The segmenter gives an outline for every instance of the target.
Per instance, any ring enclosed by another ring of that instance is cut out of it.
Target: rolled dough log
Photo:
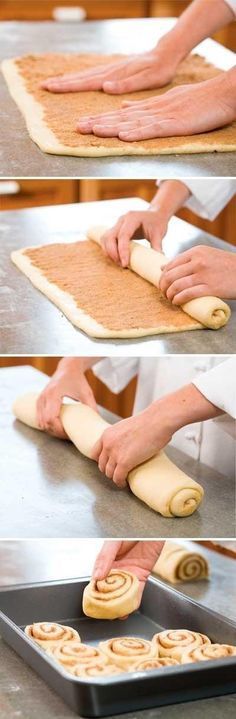
[[[137,610],[140,602],[139,583],[137,576],[130,572],[120,569],[112,569],[104,580],[94,581],[93,578],[85,588],[83,595],[83,610],[85,615],[97,619],[111,619],[121,618]]]
[[[211,296],[207,296],[194,299],[182,305],[182,309],[190,316],[200,322],[206,327],[216,330],[224,326],[228,321],[231,315],[230,307],[221,299]],[[158,287],[162,271],[161,268],[170,261],[163,254],[144,246],[137,242],[131,240],[130,245],[130,259],[129,268],[157,287]],[[89,229],[87,233],[88,238],[101,245],[101,241],[102,237],[108,228],[104,226],[96,226]]]
[[[132,470],[128,476],[128,481],[131,491],[141,500],[156,511],[166,517],[181,516],[189,516],[199,507],[204,495],[204,490],[200,485],[183,472],[162,452]],[[94,445],[100,438],[106,428],[110,426],[99,414],[89,407],[81,403],[63,404],[61,411],[61,420],[66,433],[81,453],[90,459]],[[13,406],[13,412],[18,419],[31,427],[39,429],[37,422],[36,405],[39,394],[30,392],[17,398]]]
[[[184,546],[179,545],[175,542],[167,541],[164,546],[158,559],[153,569],[153,573],[166,580],[174,584],[184,581],[190,581],[204,579],[209,576],[209,569],[207,561],[200,553],[190,551]]]

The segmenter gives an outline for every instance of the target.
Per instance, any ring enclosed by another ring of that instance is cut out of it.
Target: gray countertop
[[[68,577],[68,563],[72,577],[84,576],[85,563],[84,558],[85,546],[81,547],[79,540],[51,541],[43,540],[35,542],[29,541],[22,542],[12,541],[0,542],[0,563],[1,569],[0,586],[46,581],[49,579],[49,572],[52,579],[64,579]],[[0,697],[1,719],[14,719],[18,717],[24,719],[35,719],[39,716],[43,719],[69,719],[76,716],[52,690],[22,661],[20,657],[0,639]],[[236,590],[235,581],[235,560],[217,554],[197,545],[196,549],[202,552],[210,562],[211,574],[210,581],[191,582],[179,585],[177,589],[205,606],[221,613],[229,618],[236,620],[234,596]],[[235,715],[235,704],[236,694],[203,700],[162,707],[126,714],[127,719],[155,719],[159,717],[163,719],[199,719],[205,715],[209,719],[232,719]],[[100,546],[96,541],[87,542],[88,559],[87,570],[91,571],[93,561]],[[193,542],[186,545],[193,549]]]
[[[29,139],[24,120],[10,96],[2,77],[0,83],[0,111],[2,144],[1,155],[1,176],[20,177],[135,177],[176,177],[235,176],[236,153],[204,153],[197,155],[160,155],[156,157],[78,158],[45,154]],[[1,22],[0,27],[0,37],[1,59],[24,54],[52,52],[73,53],[87,52],[102,53],[133,53],[145,51],[153,47],[159,37],[169,30],[173,23],[174,19],[151,18],[147,19],[118,20],[80,23],[63,23]],[[234,54],[219,44],[207,39],[196,48],[209,60],[224,70],[234,65]]]
[[[53,537],[193,537],[235,537],[235,479],[223,476],[172,447],[168,449],[169,456],[180,468],[202,484],[205,490],[205,497],[199,510],[189,517],[168,519],[157,514],[142,503],[127,490],[121,491],[109,480],[102,476],[95,463],[82,456],[72,444],[54,438],[27,427],[14,419],[11,410],[12,403],[19,393],[43,389],[47,377],[31,367],[24,366],[0,369],[0,494],[1,498],[0,513],[0,537]]]
[[[5,211],[0,214],[0,345],[1,354],[94,355],[126,356],[186,353],[225,354],[234,353],[236,346],[236,301],[229,302],[233,314],[227,326],[218,331],[200,330],[162,335],[134,340],[94,340],[75,328],[49,300],[32,286],[30,282],[10,261],[10,252],[23,246],[80,240],[86,236],[86,231],[91,224],[99,224],[112,225],[120,215],[130,209],[143,209],[148,205],[143,200],[136,198],[123,199],[11,211]],[[235,252],[236,248],[180,219],[173,216],[170,222],[163,246],[164,251],[169,258],[195,245],[203,244]]]

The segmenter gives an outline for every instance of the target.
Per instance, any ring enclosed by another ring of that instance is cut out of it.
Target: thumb
[[[119,552],[122,542],[117,540],[116,541],[112,540],[113,541],[105,541],[101,550],[96,559],[92,575],[93,579],[96,581],[103,579],[108,575],[112,567],[117,554]]]
[[[158,232],[157,234],[156,232],[150,241],[150,243],[153,249],[157,251],[162,252],[162,242],[163,236]]]
[[[97,406],[95,398],[92,390],[88,382],[84,376],[82,386],[80,390],[80,401],[84,402],[86,404],[90,407],[97,412]]]

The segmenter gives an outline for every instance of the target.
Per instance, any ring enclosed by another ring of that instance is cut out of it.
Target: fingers
[[[110,81],[111,80],[106,80],[103,84],[103,89],[105,93],[110,94],[122,94],[149,89],[153,86],[153,81],[150,75],[150,71],[146,70],[142,71],[139,71],[133,74],[128,77],[123,79]]]
[[[184,264],[180,264],[171,270],[167,271],[163,271],[159,284],[159,286],[163,294],[167,295],[167,292],[173,283],[184,277],[192,276],[194,270],[193,267],[193,263],[190,261]]]
[[[191,261],[193,252],[193,248],[181,253],[176,257],[169,262],[165,264],[163,271],[165,273],[170,270],[174,269],[174,268],[187,262]]]
[[[39,398],[37,404],[37,415],[40,429],[41,429],[57,437],[65,439],[66,435],[60,417],[60,411],[61,407],[62,399],[53,397],[48,393],[42,393]]]
[[[117,460],[110,450],[106,449],[104,445],[103,435],[94,446],[91,453],[91,459],[95,460],[98,464],[98,467],[101,473],[105,474],[107,478],[112,480],[121,490],[126,487],[128,471],[125,464]]]
[[[71,92],[80,91],[97,90],[102,89],[102,85],[106,78],[108,79],[113,77],[114,69],[117,73],[120,67],[124,66],[124,61],[110,65],[106,64],[98,65],[98,67],[94,67],[77,73],[69,73],[59,76],[48,78],[41,83],[41,87],[51,92]]]
[[[196,284],[191,287],[177,291],[173,298],[172,303],[176,305],[182,305],[189,301],[199,297],[207,296],[207,295],[211,294],[206,284]]]
[[[129,243],[135,232],[141,226],[140,213],[130,212],[125,216],[121,217],[114,227],[103,236],[102,240],[102,244],[107,255],[115,262],[123,267],[129,267],[130,252]]]
[[[121,541],[115,541],[113,540],[104,542],[103,546],[96,559],[92,575],[94,580],[97,581],[105,578],[109,573],[112,568],[114,561],[122,543]]]

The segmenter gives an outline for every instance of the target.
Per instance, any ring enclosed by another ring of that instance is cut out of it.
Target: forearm
[[[54,374],[54,378],[58,379],[68,373],[73,373],[84,372],[89,369],[93,367],[102,357],[63,357],[59,362],[56,370]]]
[[[188,7],[182,14],[174,27],[170,32],[166,34],[158,44],[159,49],[162,46],[177,56],[180,61],[200,42],[211,35],[219,29],[226,25],[234,19],[234,13],[224,0],[214,0],[214,4],[211,0],[193,0]]]
[[[169,432],[171,436],[179,429],[191,423],[213,419],[223,414],[223,411],[210,402],[191,382],[175,392],[165,396],[161,399],[153,403],[146,411],[150,411],[157,428],[157,433],[159,432],[160,422]]]
[[[167,223],[173,215],[182,207],[186,200],[190,197],[191,193],[187,186],[181,181],[174,180],[166,180],[161,184],[152,201],[150,204],[150,210],[159,210],[165,216]]]

